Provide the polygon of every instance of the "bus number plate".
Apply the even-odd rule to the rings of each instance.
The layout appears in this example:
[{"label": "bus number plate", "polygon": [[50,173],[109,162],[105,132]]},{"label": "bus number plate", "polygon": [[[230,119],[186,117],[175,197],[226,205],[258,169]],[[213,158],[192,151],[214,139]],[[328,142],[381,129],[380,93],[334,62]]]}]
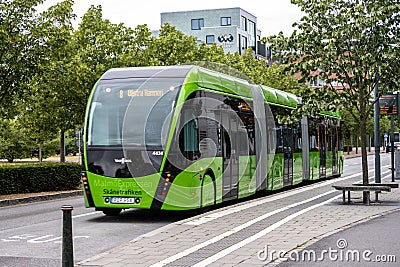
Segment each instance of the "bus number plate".
[{"label": "bus number plate", "polygon": [[111,198],[110,199],[110,203],[117,204],[132,204],[136,203],[135,200],[135,198],[123,197],[113,197]]}]

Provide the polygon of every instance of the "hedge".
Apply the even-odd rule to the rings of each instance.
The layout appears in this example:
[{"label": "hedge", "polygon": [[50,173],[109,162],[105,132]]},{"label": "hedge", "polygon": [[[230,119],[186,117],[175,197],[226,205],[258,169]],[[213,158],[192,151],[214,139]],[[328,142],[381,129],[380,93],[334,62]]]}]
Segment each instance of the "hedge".
[{"label": "hedge", "polygon": [[34,164],[12,164],[0,165],[0,195],[23,193],[31,193],[51,191],[73,190],[78,188],[80,184],[80,176],[82,168],[80,164],[74,163],[38,163]]}]

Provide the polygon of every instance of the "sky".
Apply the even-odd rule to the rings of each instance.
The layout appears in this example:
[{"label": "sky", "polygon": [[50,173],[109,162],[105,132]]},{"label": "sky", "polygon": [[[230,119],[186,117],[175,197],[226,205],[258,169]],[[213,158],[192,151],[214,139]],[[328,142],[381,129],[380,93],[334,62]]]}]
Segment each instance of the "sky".
[{"label": "sky", "polygon": [[[260,0],[256,1],[242,0],[201,0],[197,1],[187,0],[146,0],[142,1],[126,0],[75,0],[74,11],[77,16],[79,22],[81,17],[88,9],[92,5],[101,5],[103,8],[103,17],[110,20],[113,23],[123,23],[129,27],[134,28],[138,25],[147,24],[150,30],[160,30],[160,13],[165,12],[210,9],[239,7],[243,9],[257,17],[258,29],[261,30],[262,36],[267,36],[276,34],[282,31],[285,35],[289,35],[293,31],[292,24],[303,16],[298,7],[290,3],[290,0]],[[59,0],[46,0],[42,7],[45,8],[59,2]]]}]

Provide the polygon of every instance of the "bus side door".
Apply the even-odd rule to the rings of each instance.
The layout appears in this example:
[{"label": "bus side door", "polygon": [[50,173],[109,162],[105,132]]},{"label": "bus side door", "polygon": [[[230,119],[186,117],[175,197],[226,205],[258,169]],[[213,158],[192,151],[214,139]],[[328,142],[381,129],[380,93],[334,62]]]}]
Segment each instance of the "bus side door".
[{"label": "bus side door", "polygon": [[236,199],[238,195],[239,169],[239,142],[241,141],[238,134],[238,123],[236,113],[235,115],[233,111],[225,110],[221,113],[223,125],[221,126],[222,142],[223,171],[222,179],[223,189],[223,193],[222,200],[224,201],[232,199]]}]

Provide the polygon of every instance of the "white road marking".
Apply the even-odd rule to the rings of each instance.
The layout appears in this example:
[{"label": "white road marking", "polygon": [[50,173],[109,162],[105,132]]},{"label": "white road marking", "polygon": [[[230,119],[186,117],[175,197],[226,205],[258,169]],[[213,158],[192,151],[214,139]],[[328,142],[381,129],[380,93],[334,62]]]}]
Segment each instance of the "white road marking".
[{"label": "white road marking", "polygon": [[210,214],[187,221],[185,221],[181,224],[186,225],[200,225],[211,221],[218,218],[238,212],[242,211],[249,208],[252,208],[259,205],[278,200],[284,198],[288,197],[304,192],[334,183],[342,181],[353,178],[361,174],[357,173],[352,175],[344,177],[326,181],[315,185],[308,186],[301,188],[289,191],[278,195],[269,197],[259,200],[255,201],[245,204],[237,206],[224,210],[218,212],[214,212]]},{"label": "white road marking", "polygon": [[247,238],[241,241],[236,244],[229,247],[198,263],[192,266],[195,267],[201,267],[206,266],[229,254],[246,245],[269,233],[274,230],[293,219],[300,215],[312,210],[316,208],[324,205],[340,197],[336,196],[327,200],[294,213],[275,223],[254,235]]},{"label": "white road marking", "polygon": [[[187,225],[199,225],[227,215],[260,205],[269,202],[280,199],[317,188],[338,182],[350,179],[360,175],[362,173],[356,173],[351,175],[344,177],[326,181],[315,185],[309,186],[284,193],[279,195],[256,201],[211,214],[189,221],[181,223]],[[175,255],[150,266],[152,267],[157,267],[166,265],[203,248],[248,227],[259,221],[293,207],[309,202],[326,195],[338,191],[332,190],[300,202],[289,205],[265,214],[259,217],[232,229],[209,240],[187,249]],[[291,215],[265,229],[257,234],[242,241],[237,244],[226,249],[203,261],[194,266],[205,266],[232,252],[245,245],[247,241],[251,242],[275,229],[294,218],[308,211],[326,204],[341,196],[341,194],[328,200],[312,206]],[[386,165],[381,167],[384,168],[391,165]],[[374,173],[374,170],[369,171]],[[210,260],[211,258],[211,262],[207,262]]]},{"label": "white road marking", "polygon": [[[382,175],[386,174],[392,171],[389,171],[391,170],[383,172],[382,171],[381,175],[381,179],[384,179],[388,177],[389,176],[386,176],[382,177]],[[371,182],[374,182],[375,178],[376,177],[373,177],[369,178],[370,183]],[[363,181],[362,179],[357,182],[358,183],[362,183]]]},{"label": "white road marking", "polygon": [[[218,218],[253,207],[265,203],[275,200],[294,195],[303,192],[334,183],[342,181],[353,178],[357,176],[361,175],[361,173],[357,173],[340,178],[323,182],[319,184],[305,187],[284,193],[277,196],[273,196],[271,197],[235,207],[198,218],[189,221],[185,220],[180,224],[191,225],[200,225]],[[177,260],[194,252],[210,244],[217,242],[223,238],[224,238],[235,233],[235,229],[239,229],[242,230],[243,225],[241,225],[209,240],[193,247],[189,248],[184,251],[152,265],[151,267],[163,266],[167,264]],[[296,203],[288,206],[271,212],[263,215],[262,218],[264,219],[277,213],[282,211],[290,206],[293,207],[300,204]],[[304,210],[304,213],[312,209],[330,202],[335,199],[340,197],[342,195],[338,195],[328,200],[318,204],[310,207]],[[303,203],[313,200],[308,199],[299,203]],[[335,190],[322,194],[323,195],[328,194]],[[389,167],[391,165],[386,165],[381,168]],[[311,198],[314,199],[320,197],[321,195]],[[250,226],[249,223],[245,223],[246,227]],[[294,214],[291,215],[286,218],[292,218]],[[368,171],[374,173],[374,170]],[[301,214],[297,214],[297,216]]]},{"label": "white road marking", "polygon": [[100,214],[102,212],[98,211],[93,211],[95,212],[85,213],[81,214],[72,216],[73,219],[83,217],[92,215],[96,214]]},{"label": "white road marking", "polygon": [[[267,213],[254,219],[247,222],[225,232],[211,239],[197,245],[189,248],[177,254],[159,262],[152,265],[149,267],[160,267],[175,261],[190,254],[219,241],[252,225],[258,222],[276,214],[297,206],[307,203],[332,193],[337,192],[336,190],[332,190],[313,197],[300,202],[294,203]],[[338,195],[328,201],[330,201],[341,196],[342,195]],[[311,209],[307,208],[302,211],[307,211]],[[292,218],[289,216],[282,220],[283,221],[288,218]],[[327,203],[325,200],[323,203]],[[320,206],[321,203],[317,204]],[[317,205],[311,206],[313,207]],[[295,215],[297,216],[301,214]],[[269,227],[265,229],[269,229]]]}]

